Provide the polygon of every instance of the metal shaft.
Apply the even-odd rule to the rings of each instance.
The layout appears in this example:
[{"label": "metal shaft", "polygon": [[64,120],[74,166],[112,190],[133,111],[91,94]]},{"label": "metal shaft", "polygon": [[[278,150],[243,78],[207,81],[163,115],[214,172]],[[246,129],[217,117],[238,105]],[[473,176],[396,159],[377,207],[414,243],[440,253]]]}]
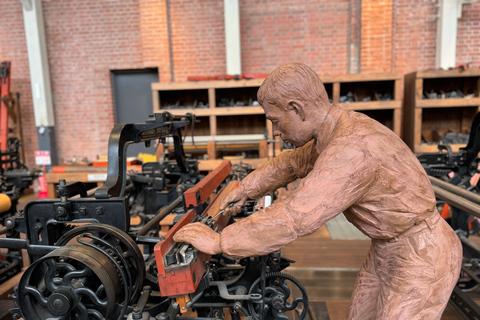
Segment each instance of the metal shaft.
[{"label": "metal shaft", "polygon": [[464,189],[448,183],[437,178],[430,176],[429,177],[430,181],[433,185],[445,190],[470,201],[477,204],[480,204],[480,195]]},{"label": "metal shaft", "polygon": [[443,200],[449,204],[453,206],[469,213],[475,216],[480,218],[480,205],[476,203],[472,202],[453,193],[443,189],[437,186],[433,186],[436,197]]},{"label": "metal shaft", "polygon": [[176,208],[183,202],[183,196],[180,196],[175,200],[157,215],[151,220],[141,228],[137,234],[138,236],[142,236],[146,235],[149,231],[158,226],[159,222],[164,218]]}]

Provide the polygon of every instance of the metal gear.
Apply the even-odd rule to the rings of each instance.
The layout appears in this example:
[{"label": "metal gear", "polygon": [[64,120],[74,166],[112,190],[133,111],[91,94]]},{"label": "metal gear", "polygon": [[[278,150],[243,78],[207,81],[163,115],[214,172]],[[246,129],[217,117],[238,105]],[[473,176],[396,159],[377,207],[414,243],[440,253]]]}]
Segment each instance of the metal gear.
[{"label": "metal gear", "polygon": [[115,264],[101,252],[91,247],[78,245],[69,245],[55,250],[38,260],[27,269],[21,279],[18,287],[16,304],[24,320],[57,319],[76,319],[80,320],[95,319],[100,320],[111,319],[117,311],[116,306],[123,301],[122,288]]},{"label": "metal gear", "polygon": [[127,276],[131,278],[131,290],[130,301],[134,300],[138,298],[141,292],[145,275],[145,264],[142,253],[133,239],[120,229],[106,224],[90,224],[77,227],[63,235],[56,243],[57,246],[64,246],[70,241],[78,236],[91,234],[93,237],[102,240],[97,240],[93,239],[92,241],[98,245],[103,246],[106,245],[98,242],[105,242],[112,246],[117,252],[118,250],[120,260],[124,260],[126,263],[125,268]]},{"label": "metal gear", "polygon": [[[264,306],[264,319],[273,319],[286,320],[290,319],[285,314],[286,311],[292,311],[298,308],[300,303],[303,307],[297,320],[304,320],[308,312],[308,295],[305,289],[296,278],[288,274],[278,272],[272,273],[266,274],[265,281],[265,296],[257,301],[249,301],[248,307],[250,316],[256,320],[264,320],[260,318],[261,310],[261,305],[260,301],[263,300]],[[296,298],[290,303],[286,300],[290,299],[291,291],[286,282],[288,280],[300,290],[302,297]],[[252,285],[249,291],[249,294],[254,294],[261,295],[261,278],[258,278]]]}]

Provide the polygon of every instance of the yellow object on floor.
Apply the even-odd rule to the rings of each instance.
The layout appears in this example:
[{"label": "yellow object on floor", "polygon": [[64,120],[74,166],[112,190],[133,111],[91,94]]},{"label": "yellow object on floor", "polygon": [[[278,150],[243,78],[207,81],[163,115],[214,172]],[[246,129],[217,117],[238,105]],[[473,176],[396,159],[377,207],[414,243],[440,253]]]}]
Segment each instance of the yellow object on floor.
[{"label": "yellow object on floor", "polygon": [[5,194],[1,193],[0,196],[0,213],[2,213],[8,211],[11,207],[12,204],[11,201],[10,197]]}]

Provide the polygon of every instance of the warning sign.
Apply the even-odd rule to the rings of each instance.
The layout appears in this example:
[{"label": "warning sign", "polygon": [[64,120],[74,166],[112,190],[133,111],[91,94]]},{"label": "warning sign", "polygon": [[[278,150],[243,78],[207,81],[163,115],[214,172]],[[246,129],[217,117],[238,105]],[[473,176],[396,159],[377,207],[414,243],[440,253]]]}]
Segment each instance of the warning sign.
[{"label": "warning sign", "polygon": [[50,151],[35,151],[35,161],[36,165],[51,165],[51,160]]}]

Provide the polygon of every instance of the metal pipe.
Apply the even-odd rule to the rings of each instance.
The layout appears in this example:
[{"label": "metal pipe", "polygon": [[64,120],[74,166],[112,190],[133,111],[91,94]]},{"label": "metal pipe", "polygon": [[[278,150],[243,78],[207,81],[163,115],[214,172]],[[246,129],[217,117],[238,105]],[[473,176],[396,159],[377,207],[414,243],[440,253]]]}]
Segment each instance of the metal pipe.
[{"label": "metal pipe", "polygon": [[[181,184],[178,188],[177,186],[177,192],[181,193],[182,195],[181,195],[163,210],[156,216],[146,224],[138,231],[137,235],[140,236],[144,236],[151,230],[156,227],[161,220],[170,213],[183,202],[183,197],[183,193],[185,189]],[[183,188],[183,190],[179,190],[181,185]]]},{"label": "metal pipe", "polygon": [[480,284],[480,278],[476,276],[474,272],[471,270],[470,270],[464,266],[461,267],[463,268],[461,268],[463,272],[464,272],[472,279],[476,282]]},{"label": "metal pipe", "polygon": [[464,189],[448,183],[437,178],[430,176],[429,177],[430,181],[433,186],[436,186],[468,200],[474,203],[479,204],[480,204],[480,195]]},{"label": "metal pipe", "polygon": [[27,239],[11,238],[0,238],[0,248],[19,249],[26,249],[29,254],[40,255],[44,255],[60,247],[57,246],[43,245],[32,245]]},{"label": "metal pipe", "polygon": [[433,186],[433,189],[437,198],[441,199],[453,206],[480,218],[480,205],[479,205],[459,196],[441,188],[437,186]]},{"label": "metal pipe", "polygon": [[462,235],[460,235],[459,238],[464,245],[477,252],[480,254],[480,246],[475,243],[471,241],[466,237]]}]

